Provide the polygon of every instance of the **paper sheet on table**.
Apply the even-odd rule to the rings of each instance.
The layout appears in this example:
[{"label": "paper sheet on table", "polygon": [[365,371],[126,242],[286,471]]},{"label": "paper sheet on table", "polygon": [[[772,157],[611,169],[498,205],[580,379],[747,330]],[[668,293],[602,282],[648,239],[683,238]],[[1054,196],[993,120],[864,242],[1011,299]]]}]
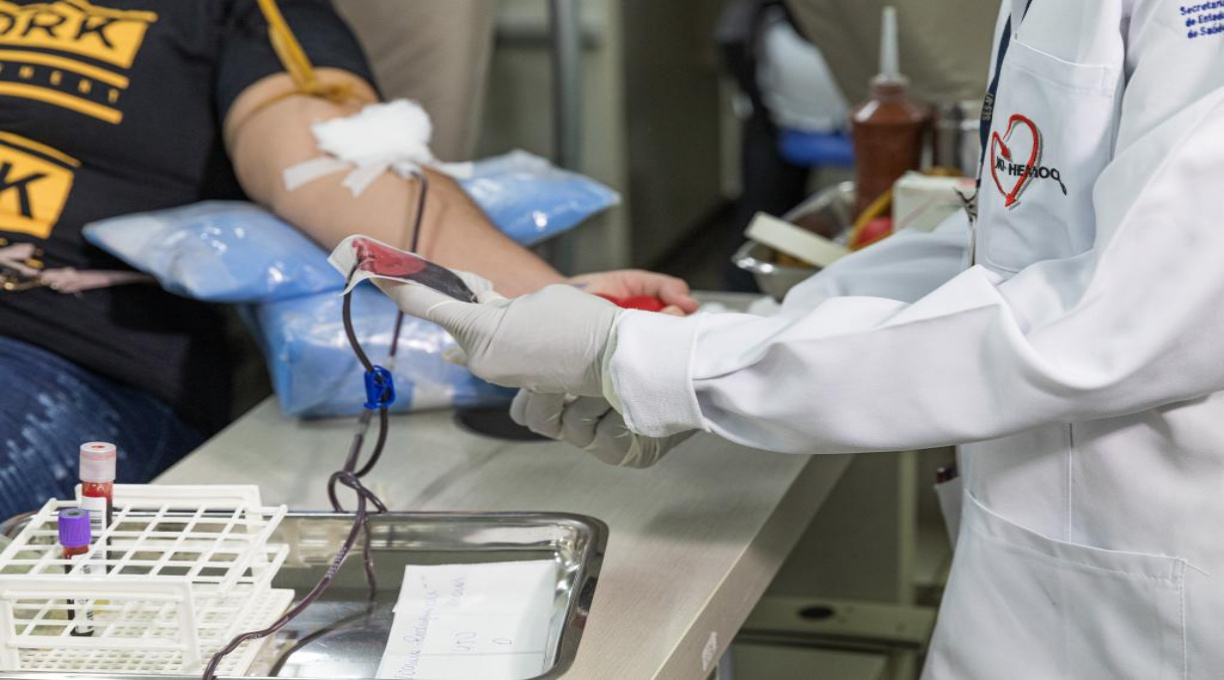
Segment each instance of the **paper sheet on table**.
[{"label": "paper sheet on table", "polygon": [[388,643],[378,671],[377,678],[428,680],[524,680],[545,672],[549,631],[553,613],[557,578],[556,567],[553,561],[406,567]]}]

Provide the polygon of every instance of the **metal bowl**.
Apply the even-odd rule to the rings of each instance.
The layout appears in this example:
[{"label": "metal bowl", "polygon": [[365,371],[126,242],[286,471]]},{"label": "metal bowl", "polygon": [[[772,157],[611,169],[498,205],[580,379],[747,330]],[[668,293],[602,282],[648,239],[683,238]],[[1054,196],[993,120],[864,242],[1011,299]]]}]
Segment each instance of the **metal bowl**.
[{"label": "metal bowl", "polygon": [[[853,227],[853,211],[855,199],[855,190],[853,182],[842,182],[819,192],[782,217],[786,221],[803,226],[837,242],[845,243]],[[821,270],[816,266],[799,266],[778,264],[778,255],[774,248],[749,240],[734,255],[733,262],[740,269],[752,273],[757,284],[763,292],[780,302],[791,288]]]},{"label": "metal bowl", "polygon": [[818,271],[815,267],[798,267],[773,264],[776,254],[772,248],[753,241],[748,241],[738,250],[733,259],[736,266],[742,270],[752,273],[757,284],[761,291],[779,301],[783,299],[789,290]]}]

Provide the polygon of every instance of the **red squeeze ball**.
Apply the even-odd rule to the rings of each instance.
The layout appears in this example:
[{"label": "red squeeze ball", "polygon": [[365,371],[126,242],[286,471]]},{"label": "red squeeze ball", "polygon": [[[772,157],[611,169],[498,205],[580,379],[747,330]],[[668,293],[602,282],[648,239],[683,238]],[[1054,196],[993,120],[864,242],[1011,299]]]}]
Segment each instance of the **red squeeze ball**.
[{"label": "red squeeze ball", "polygon": [[858,242],[853,245],[852,249],[861,249],[873,244],[891,235],[893,231],[893,221],[891,217],[881,217],[870,220],[865,226],[859,236]]},{"label": "red squeeze ball", "polygon": [[661,312],[666,306],[659,298],[648,296],[635,296],[622,298],[599,294],[597,296],[607,300],[622,308],[652,312]]}]

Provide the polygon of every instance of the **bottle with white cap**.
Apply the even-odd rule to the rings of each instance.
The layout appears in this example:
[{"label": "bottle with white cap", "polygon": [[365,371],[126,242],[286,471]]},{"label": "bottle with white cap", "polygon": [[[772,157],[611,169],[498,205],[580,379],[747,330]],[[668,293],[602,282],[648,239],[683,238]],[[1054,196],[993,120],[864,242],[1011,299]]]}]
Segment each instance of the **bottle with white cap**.
[{"label": "bottle with white cap", "polygon": [[[930,111],[910,97],[908,79],[901,74],[897,9],[889,5],[883,10],[881,45],[881,72],[871,81],[870,98],[851,112],[852,132],[856,158],[856,204],[854,213],[857,218],[891,189],[894,183],[908,171],[920,169]],[[860,242],[851,243],[852,250],[867,245],[859,234]]]},{"label": "bottle with white cap", "polygon": [[117,449],[114,444],[101,442],[84,443],[80,448],[80,463],[81,503],[83,508],[89,511],[94,537],[99,537],[112,522],[113,490],[116,473]]}]

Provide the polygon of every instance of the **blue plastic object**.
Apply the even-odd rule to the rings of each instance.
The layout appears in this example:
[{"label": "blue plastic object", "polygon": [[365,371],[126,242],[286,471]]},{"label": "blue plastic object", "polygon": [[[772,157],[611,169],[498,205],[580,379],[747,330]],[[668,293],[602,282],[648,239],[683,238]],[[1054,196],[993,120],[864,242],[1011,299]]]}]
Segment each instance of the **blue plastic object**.
[{"label": "blue plastic object", "polygon": [[[266,210],[247,202],[211,201],[173,209],[122,216],[86,225],[84,238],[138,270],[153,276],[167,291],[190,298],[221,303],[264,303],[344,288],[343,278],[327,263],[327,253],[292,226]],[[553,167],[547,160],[519,151],[472,164],[473,176],[460,183],[499,229],[523,245],[532,245],[571,229],[587,218],[620,202],[619,194],[592,179]]]},{"label": "blue plastic object", "polygon": [[388,408],[396,402],[396,395],[393,376],[389,370],[381,366],[375,365],[372,370],[367,370],[364,376],[366,395],[366,401],[364,407],[369,410],[377,410],[381,408]]},{"label": "blue plastic object", "polygon": [[618,204],[621,198],[617,192],[585,176],[557,168],[545,159],[522,151],[517,151],[475,163],[472,177],[459,182],[502,232],[524,245],[533,245],[571,229],[592,215]]},{"label": "blue plastic object", "polygon": [[247,202],[213,201],[167,210],[123,216],[86,225],[84,235],[87,240],[139,270],[153,276],[167,291],[189,298],[226,303],[248,303],[261,302],[344,289],[344,279],[328,264],[326,253],[306,236],[266,210]]},{"label": "blue plastic object", "polygon": [[[285,414],[303,417],[351,415],[389,395],[370,395],[358,376],[364,373],[346,340],[341,320],[343,277],[327,263],[327,254],[293,227],[255,205],[238,202],[210,202],[174,209],[115,218],[86,226],[86,239],[158,279],[164,288],[179,295],[213,302],[248,303],[242,313],[263,349],[278,400]],[[588,178],[558,169],[541,158],[517,152],[473,164],[473,176],[461,183],[501,231],[528,246],[572,228],[586,218],[619,202],[619,194]],[[455,406],[486,406],[510,401],[514,392],[480,381],[464,368],[444,362],[440,353],[454,341],[438,326],[407,317],[401,336],[396,365],[391,373],[398,394],[390,408],[396,412]],[[357,336],[372,358],[388,354],[397,310],[391,301],[368,285],[354,290],[353,319]]]},{"label": "blue plastic object", "polygon": [[818,133],[792,129],[783,129],[778,142],[779,152],[785,160],[795,165],[810,167],[840,167],[849,168],[854,166],[854,154],[852,139],[845,132]]},{"label": "blue plastic object", "polygon": [[[346,341],[342,321],[342,295],[328,293],[243,308],[243,315],[264,350],[277,400],[286,415],[308,418],[359,414],[368,398],[362,377],[364,370]],[[510,402],[515,391],[491,385],[473,376],[467,369],[444,361],[441,354],[456,343],[440,326],[411,317],[405,317],[395,363],[392,370],[397,396],[389,411],[396,413],[451,407],[491,406]],[[352,315],[355,333],[371,358],[388,357],[397,311],[395,303],[371,285],[363,284],[353,290]]]}]

